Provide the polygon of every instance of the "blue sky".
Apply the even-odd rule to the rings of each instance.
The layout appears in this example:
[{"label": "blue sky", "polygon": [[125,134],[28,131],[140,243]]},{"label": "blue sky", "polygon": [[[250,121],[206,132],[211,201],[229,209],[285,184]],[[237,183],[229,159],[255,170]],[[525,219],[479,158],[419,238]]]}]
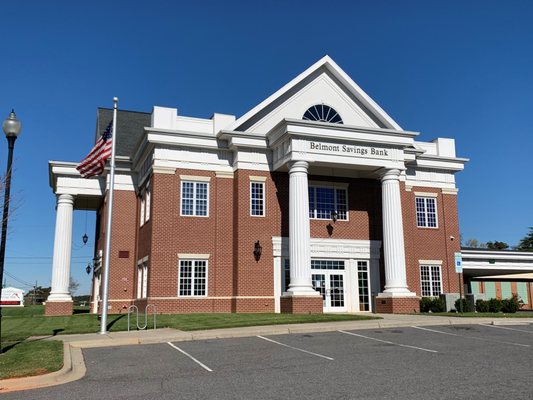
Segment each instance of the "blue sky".
[{"label": "blue sky", "polygon": [[[48,160],[78,161],[92,148],[97,106],[111,107],[113,95],[120,97],[120,108],[149,112],[154,105],[177,107],[181,115],[209,117],[215,112],[241,115],[328,53],[352,78],[406,130],[419,131],[421,141],[441,137],[455,137],[458,156],[471,158],[464,172],[458,174],[460,227],[464,239],[476,238],[480,241],[502,240],[514,246],[533,224],[532,178],[533,122],[533,1],[429,1],[200,1],[194,2],[148,1],[18,1],[3,5],[1,29],[3,60],[0,64],[0,117],[3,121],[13,107],[24,126],[16,143],[12,192],[17,206],[9,223],[5,277],[8,285],[26,288],[21,282],[50,285],[55,217],[55,198],[48,184]],[[89,293],[91,281],[83,269],[93,256],[94,214],[76,210],[74,220],[72,276],[81,284],[78,294]],[[0,170],[5,170],[7,144],[0,148]],[[87,246],[82,246],[81,238],[86,229],[90,238]]]}]

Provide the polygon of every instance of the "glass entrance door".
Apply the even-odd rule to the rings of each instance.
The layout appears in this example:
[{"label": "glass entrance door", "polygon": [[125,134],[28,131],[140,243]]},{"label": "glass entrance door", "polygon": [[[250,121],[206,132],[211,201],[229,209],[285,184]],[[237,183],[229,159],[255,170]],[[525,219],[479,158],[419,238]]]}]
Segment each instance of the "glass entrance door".
[{"label": "glass entrance door", "polygon": [[312,278],[314,288],[322,295],[323,301],[324,312],[339,312],[346,311],[345,292],[344,280],[345,281],[344,261],[330,260],[312,260],[311,265],[313,271]]}]

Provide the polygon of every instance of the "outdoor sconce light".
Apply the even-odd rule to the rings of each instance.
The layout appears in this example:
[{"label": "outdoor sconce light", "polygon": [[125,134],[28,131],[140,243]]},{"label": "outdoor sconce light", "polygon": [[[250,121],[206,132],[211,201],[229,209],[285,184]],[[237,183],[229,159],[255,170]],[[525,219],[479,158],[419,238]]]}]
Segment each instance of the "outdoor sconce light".
[{"label": "outdoor sconce light", "polygon": [[338,215],[337,211],[332,211],[331,214],[331,218],[334,223],[337,221]]},{"label": "outdoor sconce light", "polygon": [[326,227],[328,234],[331,237],[332,236],[334,228],[331,224],[330,222]]},{"label": "outdoor sconce light", "polygon": [[82,238],[82,240],[84,245],[87,244],[88,240],[88,235],[85,233]]},{"label": "outdoor sconce light", "polygon": [[253,252],[256,262],[258,262],[261,256],[262,252],[262,247],[260,244],[259,240],[258,239],[255,243]]},{"label": "outdoor sconce light", "polygon": [[85,269],[88,275],[90,274],[91,270],[91,264],[89,263],[86,268],[87,269]]}]

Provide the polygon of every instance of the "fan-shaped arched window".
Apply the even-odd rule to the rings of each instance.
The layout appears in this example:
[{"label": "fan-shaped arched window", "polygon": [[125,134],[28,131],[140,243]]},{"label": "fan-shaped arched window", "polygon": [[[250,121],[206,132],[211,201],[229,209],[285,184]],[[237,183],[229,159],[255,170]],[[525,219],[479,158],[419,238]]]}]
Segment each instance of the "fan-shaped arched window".
[{"label": "fan-shaped arched window", "polygon": [[341,124],[343,123],[342,119],[335,109],[323,104],[318,104],[311,107],[304,113],[303,118],[305,120],[325,122]]}]

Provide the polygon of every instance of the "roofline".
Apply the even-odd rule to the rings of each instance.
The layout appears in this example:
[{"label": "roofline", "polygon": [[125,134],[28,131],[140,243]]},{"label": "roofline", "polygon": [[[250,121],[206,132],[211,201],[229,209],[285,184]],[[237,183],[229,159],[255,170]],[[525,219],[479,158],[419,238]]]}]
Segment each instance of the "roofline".
[{"label": "roofline", "polygon": [[256,114],[262,109],[266,107],[291,89],[321,67],[325,67],[351,91],[353,95],[357,97],[387,128],[397,130],[403,130],[369,95],[365,92],[327,55],[326,55],[319,60],[266,99],[239,118],[231,125],[226,129],[231,131],[236,129]]}]

